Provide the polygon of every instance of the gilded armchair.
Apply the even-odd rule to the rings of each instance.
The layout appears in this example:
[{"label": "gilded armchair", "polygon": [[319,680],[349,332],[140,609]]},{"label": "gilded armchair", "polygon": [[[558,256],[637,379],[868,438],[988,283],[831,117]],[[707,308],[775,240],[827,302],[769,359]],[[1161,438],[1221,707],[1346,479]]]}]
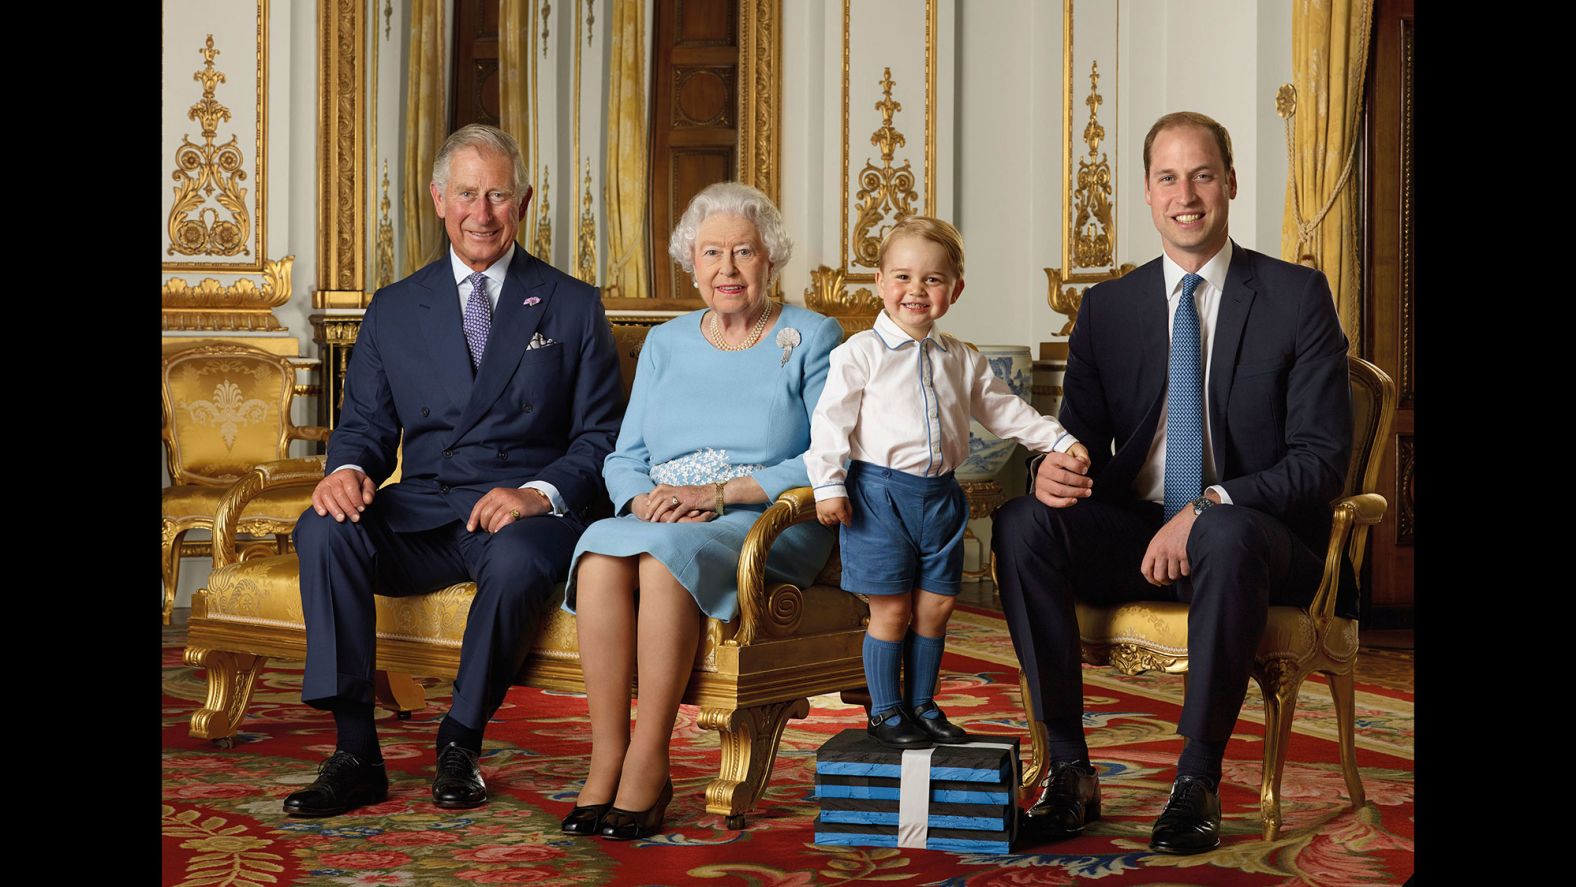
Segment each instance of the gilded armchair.
[{"label": "gilded armchair", "polygon": [[[1358,649],[1358,621],[1333,614],[1343,550],[1360,576],[1369,528],[1379,523],[1388,505],[1376,492],[1381,453],[1394,415],[1396,395],[1393,381],[1377,366],[1353,356],[1349,360],[1354,442],[1345,493],[1332,504],[1334,514],[1322,581],[1308,608],[1270,606],[1266,628],[1256,653],[1253,674],[1263,693],[1265,726],[1264,761],[1261,782],[1261,814],[1264,840],[1277,838],[1281,825],[1280,788],[1298,693],[1302,681],[1315,671],[1326,676],[1336,712],[1341,765],[1353,809],[1364,804],[1364,792],[1355,759],[1353,670]],[[1111,606],[1095,606],[1078,601],[1076,611],[1084,661],[1132,675],[1151,670],[1182,675],[1186,693],[1188,607],[1185,603],[1144,601]],[[1024,788],[1036,786],[1043,776],[1047,740],[1043,726],[1031,720],[1032,759],[1023,776]],[[1027,699],[1027,684],[1020,675],[1020,688]]]},{"label": "gilded armchair", "polygon": [[[841,567],[835,555],[809,588],[766,583],[765,564],[771,545],[788,526],[816,518],[813,497],[806,486],[786,492],[762,514],[746,538],[739,563],[740,613],[733,621],[708,620],[683,702],[699,706],[699,724],[720,734],[721,767],[706,789],[706,811],[724,815],[729,828],[744,828],[746,814],[762,798],[786,721],[808,715],[808,696],[863,688],[862,643],[868,606],[837,587]],[[228,745],[243,719],[257,674],[268,659],[301,660],[305,655],[305,633],[298,586],[299,565],[293,552],[242,559],[235,539],[246,513],[261,497],[310,490],[323,475],[323,456],[260,464],[234,485],[219,506],[214,531],[214,569],[207,586],[194,594],[185,662],[207,669],[207,700],[191,719],[190,734]],[[457,673],[461,640],[475,584],[462,583],[424,596],[377,599],[377,696],[384,706],[404,713],[424,706],[424,691],[411,674],[451,678]],[[516,683],[560,691],[584,691],[574,616],[559,609],[563,590],[557,590]],[[614,326],[627,393],[645,329]]]},{"label": "gilded armchair", "polygon": [[[228,487],[257,464],[286,458],[291,440],[326,441],[329,429],[316,426],[296,427],[289,418],[296,391],[295,369],[288,359],[240,344],[213,344],[166,354],[162,361],[162,435],[171,484],[162,492],[162,542],[163,622],[168,625],[176,594],[182,557],[209,554],[209,545],[184,540],[190,530],[212,530],[216,510]],[[309,491],[288,490],[257,498],[250,503],[237,529],[248,536],[275,536],[276,542],[258,547],[284,549],[297,516],[309,505]]]}]

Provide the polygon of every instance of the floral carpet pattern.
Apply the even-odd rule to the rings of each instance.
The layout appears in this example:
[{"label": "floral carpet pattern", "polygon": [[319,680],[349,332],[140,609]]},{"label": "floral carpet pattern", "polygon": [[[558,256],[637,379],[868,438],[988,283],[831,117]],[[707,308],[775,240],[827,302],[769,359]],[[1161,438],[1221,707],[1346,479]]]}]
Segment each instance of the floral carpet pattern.
[{"label": "floral carpet pattern", "polygon": [[[448,683],[425,679],[430,705],[405,721],[380,712],[379,729],[392,785],[388,801],[335,818],[295,820],[280,813],[282,797],[314,779],[317,763],[334,749],[332,719],[299,703],[300,662],[271,662],[260,678],[242,733],[230,750],[187,735],[188,719],[204,698],[203,673],[181,663],[184,628],[166,628],[163,643],[163,884],[184,887],[275,887],[279,885],[651,884],[833,885],[869,882],[909,885],[1146,884],[1396,884],[1412,874],[1412,696],[1394,682],[1358,685],[1358,753],[1368,804],[1354,812],[1346,803],[1327,688],[1312,679],[1303,686],[1283,786],[1283,831],[1275,842],[1260,839],[1258,793],[1263,737],[1261,701],[1254,687],[1227,753],[1222,790],[1222,847],[1208,854],[1176,858],[1147,851],[1149,830],[1166,799],[1182,739],[1173,732],[1181,701],[1181,680],[1161,675],[1122,676],[1105,669],[1085,669],[1089,745],[1102,781],[1103,818],[1074,840],[1021,847],[1008,856],[813,845],[815,751],[830,735],[861,723],[862,711],[831,696],[812,698],[809,718],[789,722],[766,794],[741,833],[704,811],[704,787],[717,770],[718,735],[697,725],[695,708],[681,708],[672,753],[675,793],[665,833],[646,841],[619,843],[562,836],[557,824],[574,803],[590,748],[583,697],[515,687],[487,731],[482,766],[492,800],[473,811],[439,811],[429,800],[436,726],[447,707]],[[961,607],[952,623],[938,703],[972,732],[1026,736],[1010,642],[998,613]]]}]

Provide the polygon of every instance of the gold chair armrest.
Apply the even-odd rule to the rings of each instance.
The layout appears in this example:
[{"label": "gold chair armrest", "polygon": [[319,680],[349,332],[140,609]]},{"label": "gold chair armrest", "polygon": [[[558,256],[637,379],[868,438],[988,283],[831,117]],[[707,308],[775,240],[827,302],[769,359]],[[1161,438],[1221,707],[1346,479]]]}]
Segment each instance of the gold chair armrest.
[{"label": "gold chair armrest", "polygon": [[326,456],[317,455],[304,458],[275,461],[259,464],[232,485],[220,502],[215,514],[213,533],[212,553],[214,568],[238,562],[236,538],[238,525],[246,505],[264,491],[297,486],[311,488],[322,479]]},{"label": "gold chair armrest", "polygon": [[1379,524],[1387,510],[1387,503],[1383,496],[1371,492],[1341,498],[1334,503],[1330,539],[1326,554],[1323,575],[1318,589],[1309,608],[1310,616],[1328,618],[1332,616],[1339,585],[1341,554],[1351,543],[1353,568],[1360,571],[1368,527]]},{"label": "gold chair armrest", "polygon": [[333,431],[325,426],[301,426],[291,428],[288,434],[289,439],[323,442],[327,444]]},{"label": "gold chair armrest", "polygon": [[741,548],[737,575],[740,624],[733,637],[723,643],[735,646],[747,646],[753,642],[766,618],[768,596],[765,575],[766,562],[772,544],[789,527],[815,518],[816,512],[813,492],[810,487],[797,487],[785,491],[754,523]]}]

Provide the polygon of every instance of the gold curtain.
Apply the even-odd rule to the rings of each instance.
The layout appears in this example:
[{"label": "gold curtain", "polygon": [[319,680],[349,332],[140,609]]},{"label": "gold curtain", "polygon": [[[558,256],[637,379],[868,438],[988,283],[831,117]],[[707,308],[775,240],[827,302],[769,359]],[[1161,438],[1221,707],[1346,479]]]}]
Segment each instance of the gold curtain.
[{"label": "gold curtain", "polygon": [[1373,0],[1299,0],[1294,4],[1292,41],[1294,92],[1283,88],[1277,108],[1287,120],[1288,156],[1288,193],[1283,220],[1282,257],[1288,261],[1310,263],[1324,272],[1332,288],[1338,312],[1353,354],[1360,354],[1360,263],[1356,216],[1359,200],[1353,180],[1361,133],[1365,77]]},{"label": "gold curtain", "polygon": [[[529,35],[532,0],[500,0],[499,39],[499,76],[500,128],[515,137],[523,151],[528,144],[528,118],[530,90],[535,88],[528,80],[530,44]],[[521,224],[517,231],[517,242],[524,248],[528,248],[526,236],[527,225]],[[530,158],[526,158],[528,183],[532,172],[529,168]]]},{"label": "gold curtain", "polygon": [[609,258],[603,294],[609,298],[644,298],[650,296],[646,218],[646,137],[644,99],[644,0],[614,0],[612,8],[607,119],[609,130],[604,182],[604,207]]},{"label": "gold curtain", "polygon": [[445,95],[444,33],[446,16],[444,0],[411,0],[409,60],[406,107],[407,123],[405,132],[401,195],[405,232],[405,246],[401,276],[408,276],[435,258],[444,241],[442,227],[433,210],[429,189],[432,168],[437,152],[448,135]]}]

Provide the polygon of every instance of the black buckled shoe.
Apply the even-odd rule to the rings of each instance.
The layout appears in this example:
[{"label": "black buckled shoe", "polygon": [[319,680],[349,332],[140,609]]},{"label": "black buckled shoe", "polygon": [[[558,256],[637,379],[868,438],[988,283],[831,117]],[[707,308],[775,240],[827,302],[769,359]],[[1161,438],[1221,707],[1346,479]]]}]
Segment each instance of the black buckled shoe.
[{"label": "black buckled shoe", "polygon": [[1218,846],[1221,811],[1218,791],[1205,778],[1183,775],[1176,778],[1165,808],[1154,824],[1150,848],[1155,851],[1176,854],[1191,854],[1205,852]]},{"label": "black buckled shoe", "polygon": [[432,796],[435,806],[446,809],[463,809],[476,807],[486,802],[487,798],[486,788],[477,763],[479,754],[452,741],[438,753],[436,770],[432,786]]},{"label": "black buckled shoe", "polygon": [[575,806],[561,823],[561,831],[566,834],[578,836],[593,836],[600,832],[605,815],[612,807],[612,802],[591,805]]},{"label": "black buckled shoe", "polygon": [[1101,806],[1098,775],[1086,761],[1051,763],[1050,771],[1041,782],[1041,796],[1025,813],[1024,825],[1039,839],[1054,840],[1073,836],[1082,832],[1087,824],[1100,818]]},{"label": "black buckled shoe", "polygon": [[[965,729],[950,722],[933,700],[912,708],[912,719],[934,742],[942,744],[955,744],[968,742],[969,738]],[[937,714],[933,717],[926,717],[927,713],[933,711]]]},{"label": "black buckled shoe", "polygon": [[665,820],[665,812],[673,796],[673,785],[670,777],[665,783],[662,791],[652,807],[643,811],[630,811],[611,806],[603,817],[599,833],[603,837],[616,840],[630,840],[644,838],[659,833]]},{"label": "black buckled shoe", "polygon": [[[914,722],[913,717],[900,708],[891,708],[881,713],[871,715],[868,721],[867,733],[883,746],[899,749],[920,749],[933,747],[934,743],[930,734]],[[889,726],[886,722],[896,716],[896,723]]]},{"label": "black buckled shoe", "polygon": [[319,766],[317,779],[308,786],[287,796],[283,803],[283,811],[291,816],[313,817],[337,815],[354,808],[385,801],[388,793],[388,780],[385,766],[381,763],[374,765],[364,764],[351,753],[337,750]]}]

